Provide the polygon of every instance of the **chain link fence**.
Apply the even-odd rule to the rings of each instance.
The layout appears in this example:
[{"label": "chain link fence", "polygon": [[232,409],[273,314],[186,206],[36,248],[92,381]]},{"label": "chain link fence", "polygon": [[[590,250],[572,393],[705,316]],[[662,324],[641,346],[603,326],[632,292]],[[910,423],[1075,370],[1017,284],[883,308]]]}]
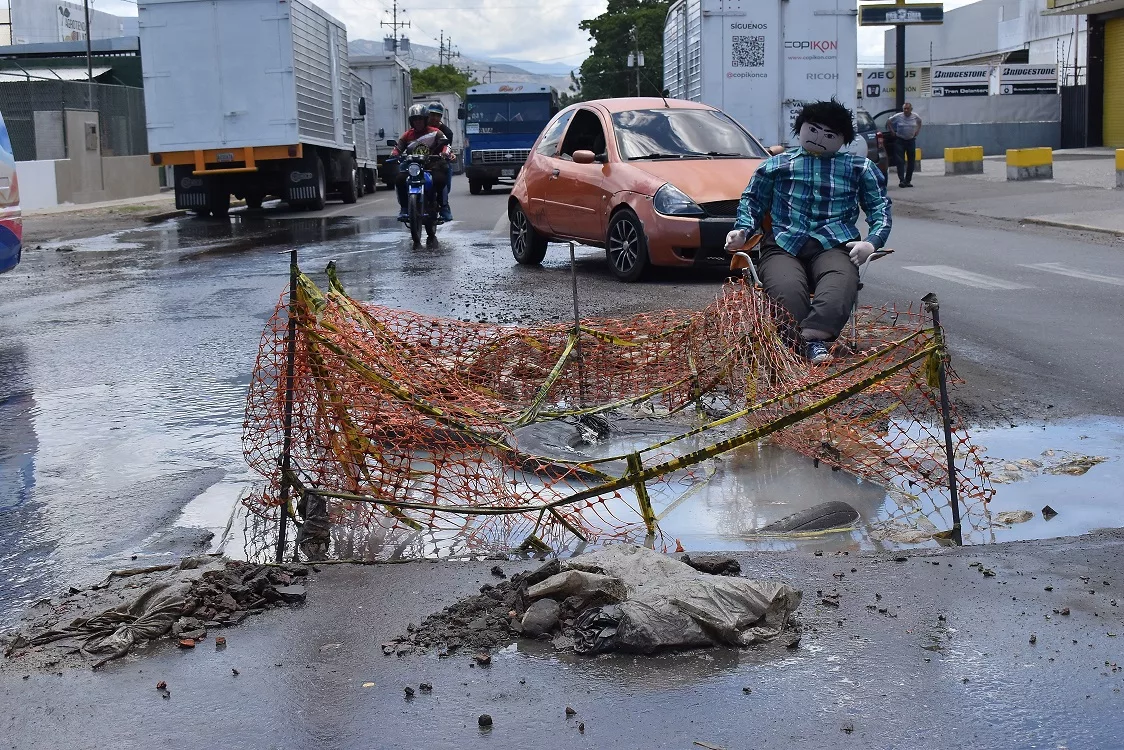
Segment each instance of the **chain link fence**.
[{"label": "chain link fence", "polygon": [[0,83],[0,108],[8,129],[16,161],[66,158],[63,110],[97,111],[100,115],[101,150],[103,156],[143,155],[148,153],[144,96],[143,88],[75,81],[30,80]]}]

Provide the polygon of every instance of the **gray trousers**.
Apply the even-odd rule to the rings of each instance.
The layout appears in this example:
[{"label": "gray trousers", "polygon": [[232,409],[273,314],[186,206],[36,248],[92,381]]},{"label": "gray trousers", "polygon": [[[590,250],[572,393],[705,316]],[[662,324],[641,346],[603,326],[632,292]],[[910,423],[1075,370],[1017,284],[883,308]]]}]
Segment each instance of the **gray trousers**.
[{"label": "gray trousers", "polygon": [[763,238],[760,254],[759,274],[766,293],[791,314],[805,340],[833,341],[846,325],[857,296],[858,286],[858,270],[849,258],[849,251],[844,245],[824,250],[816,240],[809,239],[795,257],[777,245],[771,233]]}]

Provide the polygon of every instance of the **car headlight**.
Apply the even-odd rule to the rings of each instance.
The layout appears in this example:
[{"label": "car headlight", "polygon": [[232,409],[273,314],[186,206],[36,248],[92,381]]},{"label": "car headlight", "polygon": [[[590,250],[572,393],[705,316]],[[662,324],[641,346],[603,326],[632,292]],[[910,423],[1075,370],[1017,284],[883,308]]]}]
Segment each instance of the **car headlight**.
[{"label": "car headlight", "polygon": [[421,166],[415,163],[411,163],[408,167],[408,174],[412,177],[416,177],[420,175],[422,171]]},{"label": "car headlight", "polygon": [[653,206],[658,213],[675,216],[706,216],[705,211],[687,195],[670,183],[666,183],[656,192],[653,199]]}]

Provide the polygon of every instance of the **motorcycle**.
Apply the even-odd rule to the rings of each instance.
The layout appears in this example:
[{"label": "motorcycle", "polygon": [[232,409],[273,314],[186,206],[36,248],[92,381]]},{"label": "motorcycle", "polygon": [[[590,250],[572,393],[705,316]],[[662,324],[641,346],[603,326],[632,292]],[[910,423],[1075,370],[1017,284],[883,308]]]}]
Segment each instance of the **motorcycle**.
[{"label": "motorcycle", "polygon": [[429,165],[431,161],[444,158],[442,154],[431,153],[437,133],[417,140],[410,144],[405,155],[398,159],[398,168],[406,171],[407,203],[407,215],[404,221],[409,227],[414,247],[420,246],[422,227],[426,232],[428,244],[436,241],[436,226],[443,222],[439,217],[442,196],[436,190]]}]

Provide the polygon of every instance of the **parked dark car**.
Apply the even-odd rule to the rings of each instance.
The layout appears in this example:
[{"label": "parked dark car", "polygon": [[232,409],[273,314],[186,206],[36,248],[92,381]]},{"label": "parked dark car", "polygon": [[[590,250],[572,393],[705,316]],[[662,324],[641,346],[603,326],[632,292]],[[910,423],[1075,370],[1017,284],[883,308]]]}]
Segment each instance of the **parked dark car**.
[{"label": "parked dark car", "polygon": [[883,130],[876,125],[876,119],[865,110],[857,107],[855,114],[857,137],[862,138],[867,146],[867,157],[879,167],[884,176],[888,176],[890,167],[889,146],[886,142]]}]

